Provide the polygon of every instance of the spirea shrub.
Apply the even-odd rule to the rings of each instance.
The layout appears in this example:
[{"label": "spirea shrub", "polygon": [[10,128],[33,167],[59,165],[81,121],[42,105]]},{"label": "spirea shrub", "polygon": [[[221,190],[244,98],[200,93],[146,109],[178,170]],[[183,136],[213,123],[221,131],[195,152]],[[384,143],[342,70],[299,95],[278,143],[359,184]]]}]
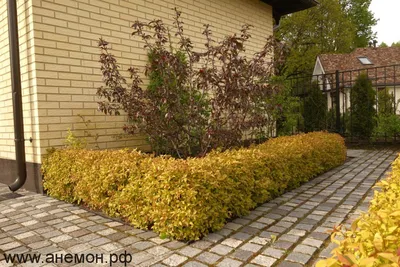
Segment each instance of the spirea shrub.
[{"label": "spirea shrub", "polygon": [[91,150],[72,148],[55,150],[47,155],[42,164],[42,170],[44,178],[44,187],[50,196],[73,203],[81,203],[112,216],[122,218],[138,228],[151,229],[163,236],[181,240],[197,240],[208,233],[221,229],[228,219],[248,214],[250,210],[290,189],[298,186],[315,176],[343,163],[346,157],[346,150],[343,138],[335,134],[317,132],[288,137],[280,137],[252,147],[228,150],[222,152],[214,151],[201,158],[178,159],[168,156],[156,156],[142,153],[135,150]]},{"label": "spirea shrub", "polygon": [[332,251],[333,255],[330,259],[323,260],[317,263],[316,267],[329,267],[352,266],[364,267],[383,266],[391,266],[395,267],[400,266],[400,160],[399,158],[392,164],[393,170],[387,179],[377,183],[379,191],[375,191],[373,200],[370,202],[370,206],[368,212],[363,214],[353,222],[350,229],[342,229],[338,227],[334,230],[331,236],[332,242],[337,243],[338,247]]}]

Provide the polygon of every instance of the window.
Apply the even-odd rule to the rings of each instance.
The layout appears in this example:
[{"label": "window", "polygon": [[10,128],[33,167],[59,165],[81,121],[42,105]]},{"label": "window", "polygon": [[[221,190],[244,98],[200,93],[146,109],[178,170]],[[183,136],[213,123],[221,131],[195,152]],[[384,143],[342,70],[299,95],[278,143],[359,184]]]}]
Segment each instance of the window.
[{"label": "window", "polygon": [[374,64],[366,57],[358,57],[358,58],[363,65],[369,65]]}]

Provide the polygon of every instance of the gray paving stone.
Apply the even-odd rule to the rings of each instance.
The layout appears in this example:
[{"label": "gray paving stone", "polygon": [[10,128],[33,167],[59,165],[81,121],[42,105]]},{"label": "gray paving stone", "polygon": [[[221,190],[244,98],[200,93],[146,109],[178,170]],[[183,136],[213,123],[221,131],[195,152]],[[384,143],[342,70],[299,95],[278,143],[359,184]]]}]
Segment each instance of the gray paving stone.
[{"label": "gray paving stone", "polygon": [[230,222],[226,224],[225,227],[226,228],[234,230],[237,230],[243,226],[243,225],[238,224],[231,222]]},{"label": "gray paving stone", "polygon": [[101,237],[96,239],[95,239],[89,242],[90,245],[95,246],[100,246],[110,242],[112,241],[108,239],[103,237]]},{"label": "gray paving stone", "polygon": [[324,241],[326,240],[331,236],[327,233],[323,233],[313,232],[309,234],[309,238],[310,237],[314,239],[318,239],[316,240]]},{"label": "gray paving stone", "polygon": [[131,245],[141,240],[142,239],[140,239],[136,237],[131,236],[129,237],[124,238],[118,241],[120,242],[120,243],[124,245]]},{"label": "gray paving stone", "polygon": [[305,235],[306,235],[307,232],[303,230],[293,229],[289,231],[288,234],[289,235],[293,235],[301,237]]},{"label": "gray paving stone", "polygon": [[230,256],[230,257],[235,258],[241,261],[247,261],[250,257],[254,255],[253,252],[249,251],[247,251],[240,249],[236,249]]},{"label": "gray paving stone", "polygon": [[[170,241],[170,239],[166,238],[155,237],[148,240],[157,244],[162,244],[166,243]],[[123,233],[117,233],[115,234],[107,237],[110,238],[114,236],[114,235],[118,235]],[[124,238],[126,237],[125,233],[123,238]],[[118,239],[122,239],[122,238],[118,238]]]},{"label": "gray paving stone", "polygon": [[258,233],[261,230],[253,227],[247,226],[243,226],[245,227],[241,228],[241,232],[246,233],[250,235],[254,235]]},{"label": "gray paving stone", "polygon": [[152,247],[149,249],[145,251],[155,256],[161,256],[165,254],[170,252],[170,249],[166,248],[162,246],[154,246],[156,247]]},{"label": "gray paving stone", "polygon": [[271,247],[269,247],[263,251],[262,254],[268,256],[278,259],[282,257],[285,253],[285,250],[276,249]]},{"label": "gray paving stone", "polygon": [[186,244],[182,242],[176,241],[171,241],[162,245],[168,248],[173,249],[173,250],[178,249],[185,246]]},{"label": "gray paving stone", "polygon": [[221,255],[226,255],[232,251],[233,249],[234,248],[225,245],[219,244],[215,246],[210,249],[210,253],[211,252]]},{"label": "gray paving stone", "polygon": [[263,266],[267,266],[268,267],[273,265],[276,261],[274,258],[262,255],[257,255],[252,261],[252,263],[258,264]]},{"label": "gray paving stone", "polygon": [[81,230],[74,231],[69,233],[69,235],[75,238],[78,238],[82,236],[87,235],[91,233],[89,230],[83,229],[79,229]]},{"label": "gray paving stone", "polygon": [[187,267],[207,267],[207,265],[201,263],[196,261],[190,261],[188,262],[184,265],[182,266]]},{"label": "gray paving stone", "polygon": [[281,267],[300,267],[305,266],[299,263],[290,262],[286,261],[284,261],[282,262],[278,265],[276,266]]},{"label": "gray paving stone", "polygon": [[208,235],[204,238],[204,239],[211,242],[216,243],[223,239],[224,237],[218,234],[212,233]]},{"label": "gray paving stone", "polygon": [[148,260],[152,258],[152,255],[144,251],[141,252],[132,254],[132,262],[136,263],[134,264],[139,264]]},{"label": "gray paving stone", "polygon": [[291,252],[293,253],[290,253],[286,259],[286,260],[302,264],[304,265],[305,264],[311,259],[311,255],[304,254],[296,252]]},{"label": "gray paving stone", "polygon": [[284,240],[282,241],[287,241],[292,243],[296,243],[300,238],[300,236],[293,235],[289,234],[285,234],[281,236],[278,240],[280,241]]},{"label": "gray paving stone", "polygon": [[153,242],[145,241],[139,241],[141,242],[137,242],[131,245],[131,247],[142,251],[154,246],[155,244]]},{"label": "gray paving stone", "polygon": [[239,261],[233,259],[227,258],[223,259],[220,263],[219,262],[217,266],[222,267],[238,267],[242,265],[243,263]]},{"label": "gray paving stone", "polygon": [[197,255],[202,252],[202,250],[188,246],[186,246],[179,250],[179,253],[185,256],[189,257],[193,257]]},{"label": "gray paving stone", "polygon": [[320,248],[323,243],[323,241],[311,238],[307,238],[303,240],[302,243],[306,245],[315,247]]},{"label": "gray paving stone", "polygon": [[261,251],[262,246],[260,245],[249,243],[247,243],[245,244],[239,248],[246,251],[249,251],[255,253],[259,251],[260,249]]},{"label": "gray paving stone", "polygon": [[252,236],[249,234],[241,232],[238,232],[230,236],[231,238],[240,240],[244,241],[250,238]]},{"label": "gray paving stone", "polygon": [[224,240],[220,243],[223,245],[224,245],[235,248],[242,244],[244,242],[241,240],[230,238],[228,238]]},{"label": "gray paving stone", "polygon": [[201,262],[203,262],[209,264],[213,264],[219,260],[222,257],[218,255],[213,253],[208,252],[204,252],[202,253],[195,258]]},{"label": "gray paving stone", "polygon": [[275,225],[273,226],[268,228],[267,230],[272,232],[281,233],[285,232],[285,231],[288,229],[284,227],[280,227]]},{"label": "gray paving stone", "polygon": [[0,245],[0,250],[5,251],[7,251],[18,247],[22,245],[21,243],[14,241],[15,242],[11,242],[5,243]]},{"label": "gray paving stone", "polygon": [[153,232],[147,231],[148,232],[141,233],[137,235],[137,237],[145,239],[148,239],[153,238],[158,236],[159,235]]},{"label": "gray paving stone", "polygon": [[294,227],[299,230],[304,230],[308,232],[311,231],[314,226],[315,225],[307,224],[298,224]]},{"label": "gray paving stone", "polygon": [[275,222],[275,221],[274,219],[262,217],[263,218],[258,219],[257,222],[262,223],[268,225],[269,225]]},{"label": "gray paving stone", "polygon": [[173,254],[162,262],[168,266],[178,266],[187,260],[187,257],[182,256],[177,254]]},{"label": "gray paving stone", "polygon": [[66,234],[62,234],[62,235],[57,236],[50,239],[51,242],[58,243],[71,239],[72,237]]},{"label": "gray paving stone", "polygon": [[315,247],[310,246],[299,244],[301,245],[297,245],[293,250],[295,252],[303,253],[304,254],[313,255],[313,253],[318,249]]},{"label": "gray paving stone", "polygon": [[204,250],[205,249],[211,246],[213,243],[207,241],[201,240],[196,242],[195,242],[192,244],[190,245],[193,247]]},{"label": "gray paving stone", "polygon": [[267,225],[262,223],[256,222],[251,223],[249,226],[257,229],[263,229],[267,227]]},{"label": "gray paving stone", "polygon": [[286,241],[277,241],[273,243],[272,246],[276,248],[281,249],[288,250],[292,245],[293,247],[293,243]]},{"label": "gray paving stone", "polygon": [[257,236],[255,237],[250,240],[249,239],[249,243],[253,243],[261,245],[265,245],[269,243],[271,243],[271,238],[259,237]]},{"label": "gray paving stone", "polygon": [[279,222],[274,225],[276,226],[286,228],[288,229],[289,228],[294,224],[292,222],[284,221],[279,221]]}]

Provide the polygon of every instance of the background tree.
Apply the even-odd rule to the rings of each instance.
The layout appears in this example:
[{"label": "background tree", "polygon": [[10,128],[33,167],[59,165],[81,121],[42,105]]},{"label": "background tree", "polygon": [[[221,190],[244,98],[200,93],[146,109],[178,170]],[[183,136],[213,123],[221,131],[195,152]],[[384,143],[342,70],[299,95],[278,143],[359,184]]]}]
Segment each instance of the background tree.
[{"label": "background tree", "polygon": [[352,124],[351,124],[350,131],[352,135],[358,137],[368,139],[370,138],[374,130],[376,119],[376,112],[375,108],[376,96],[375,90],[373,89],[371,80],[368,77],[366,73],[362,73],[357,77],[356,82],[351,91],[350,98],[351,103],[350,107]]},{"label": "background tree", "polygon": [[384,42],[382,42],[379,46],[379,47],[383,47],[384,48],[389,46]]},{"label": "background tree", "polygon": [[396,42],[393,42],[391,46],[392,47],[400,47],[400,41]]},{"label": "background tree", "polygon": [[320,4],[316,7],[292,14],[285,17],[281,20],[281,25],[276,34],[277,38],[286,46],[288,51],[286,59],[283,65],[281,66],[280,71],[288,76],[300,73],[308,75],[312,73],[314,66],[316,57],[320,54],[327,53],[347,53],[352,51],[355,47],[367,46],[369,41],[375,37],[371,27],[377,23],[372,14],[368,9],[370,4],[370,0],[319,0]]},{"label": "background tree", "polygon": [[378,20],[374,18],[373,13],[369,10],[372,0],[340,0],[343,10],[347,17],[354,26],[355,27],[354,44],[355,47],[366,47],[370,41],[376,38],[376,34],[372,30],[372,26],[376,25]]}]

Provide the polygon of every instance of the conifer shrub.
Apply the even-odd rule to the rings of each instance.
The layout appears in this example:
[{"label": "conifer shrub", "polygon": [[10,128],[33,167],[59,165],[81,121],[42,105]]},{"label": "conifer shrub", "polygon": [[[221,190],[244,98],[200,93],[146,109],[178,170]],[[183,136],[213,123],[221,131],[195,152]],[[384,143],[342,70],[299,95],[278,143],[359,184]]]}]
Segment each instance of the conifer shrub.
[{"label": "conifer shrub", "polygon": [[327,100],[326,95],[324,95],[317,82],[313,82],[310,89],[309,94],[305,99],[304,104],[304,115],[303,113],[305,131],[307,132],[318,131],[327,129],[327,111],[328,113],[327,104]]},{"label": "conifer shrub", "polygon": [[394,94],[386,88],[378,92],[378,106],[377,113],[378,113],[377,120],[377,126],[374,130],[374,136],[377,138],[385,136],[386,137],[392,138],[399,135],[400,131],[400,119],[398,115],[396,115],[396,111],[398,108],[398,104],[395,100]]},{"label": "conifer shrub", "polygon": [[364,139],[369,139],[373,132],[376,125],[376,111],[375,107],[376,99],[376,94],[374,89],[373,89],[371,80],[368,77],[366,73],[361,73],[357,78],[355,84],[351,90],[350,96],[351,106],[350,104],[351,115],[352,121],[350,129],[352,136],[358,137]]}]

